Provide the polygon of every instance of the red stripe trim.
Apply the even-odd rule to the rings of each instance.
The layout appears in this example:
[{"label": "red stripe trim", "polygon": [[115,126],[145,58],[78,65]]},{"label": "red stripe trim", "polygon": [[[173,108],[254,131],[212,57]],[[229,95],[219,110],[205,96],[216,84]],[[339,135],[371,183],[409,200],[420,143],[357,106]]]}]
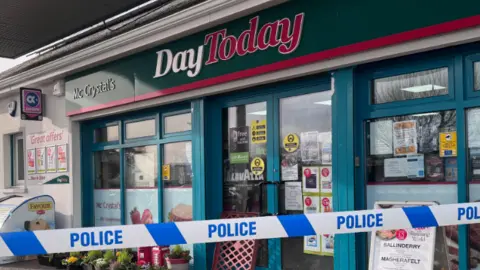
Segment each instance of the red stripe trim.
[{"label": "red stripe trim", "polygon": [[200,88],[206,87],[227,82],[280,70],[308,64],[319,61],[347,55],[409,41],[455,31],[480,25],[480,14],[470,17],[456,20],[435,25],[408,31],[357,43],[298,57],[291,59],[228,74],[195,82],[169,88],[137,96],[134,100],[130,98],[120,100],[85,108],[67,113],[68,116],[99,110],[122,105],[136,101],[141,101]]}]

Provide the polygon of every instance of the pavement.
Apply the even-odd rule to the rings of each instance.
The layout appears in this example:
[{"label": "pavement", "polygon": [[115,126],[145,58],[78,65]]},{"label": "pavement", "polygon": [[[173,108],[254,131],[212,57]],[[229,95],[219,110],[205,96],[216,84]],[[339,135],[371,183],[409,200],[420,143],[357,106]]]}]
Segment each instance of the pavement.
[{"label": "pavement", "polygon": [[39,269],[48,269],[53,270],[56,268],[52,267],[45,266],[39,265],[39,264],[37,260],[28,260],[30,261],[25,261],[8,264],[0,265],[0,270],[16,270]]}]

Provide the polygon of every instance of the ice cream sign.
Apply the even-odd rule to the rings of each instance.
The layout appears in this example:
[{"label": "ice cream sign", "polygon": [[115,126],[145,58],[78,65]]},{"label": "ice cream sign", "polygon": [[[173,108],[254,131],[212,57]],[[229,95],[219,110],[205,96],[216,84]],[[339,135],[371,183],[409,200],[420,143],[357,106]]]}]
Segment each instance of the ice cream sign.
[{"label": "ice cream sign", "polygon": [[[228,34],[228,29],[222,29],[212,33],[207,34],[204,39],[204,43],[195,48],[191,48],[187,50],[174,52],[170,49],[164,49],[157,52],[157,58],[154,78],[160,78],[172,72],[177,73],[186,72],[187,76],[192,78],[197,76],[200,73],[203,66],[217,63],[221,61],[227,61],[236,56],[242,57],[248,54],[253,54],[258,51],[263,51],[271,49],[276,49],[279,54],[288,55],[295,51],[300,44],[305,13],[298,13],[293,20],[285,18],[259,25],[260,16],[256,16],[249,21],[249,28],[243,31],[238,37]],[[204,46],[208,46],[208,54],[205,58],[205,54]]]}]

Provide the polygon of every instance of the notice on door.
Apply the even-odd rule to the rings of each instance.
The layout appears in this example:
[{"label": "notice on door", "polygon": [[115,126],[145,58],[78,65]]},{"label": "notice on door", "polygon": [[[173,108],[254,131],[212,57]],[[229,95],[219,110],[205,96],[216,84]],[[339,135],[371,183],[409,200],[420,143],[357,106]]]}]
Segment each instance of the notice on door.
[{"label": "notice on door", "polygon": [[442,132],[439,134],[440,148],[440,157],[453,157],[457,156],[457,135],[456,131],[451,131],[453,132]]},{"label": "notice on door", "polygon": [[266,120],[255,120],[251,122],[251,139],[253,144],[262,144],[266,143],[267,139],[266,137],[267,135],[267,124]]},{"label": "notice on door", "polygon": [[[381,270],[385,269],[406,270],[428,270],[433,269],[435,246],[436,228],[430,228],[401,229],[395,230],[383,230],[372,233],[371,240],[371,244],[369,270]],[[374,208],[381,208],[381,205],[393,205],[393,207],[407,207],[427,205],[434,205],[434,203],[413,203],[408,202],[403,203],[387,202],[377,202]]]}]

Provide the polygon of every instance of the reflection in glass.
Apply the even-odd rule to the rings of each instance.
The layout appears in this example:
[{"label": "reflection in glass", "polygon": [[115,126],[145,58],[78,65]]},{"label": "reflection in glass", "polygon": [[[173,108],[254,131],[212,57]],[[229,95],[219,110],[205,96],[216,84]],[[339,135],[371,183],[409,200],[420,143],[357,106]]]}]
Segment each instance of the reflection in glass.
[{"label": "reflection in glass", "polygon": [[164,126],[165,132],[166,134],[170,133],[174,133],[187,131],[191,130],[192,126],[191,125],[191,113],[184,113],[186,114],[181,114],[169,116],[164,117],[165,128]]},{"label": "reflection in glass", "polygon": [[[321,168],[325,175],[330,174],[332,162],[331,155],[332,109],[331,98],[333,91],[325,91],[317,93],[286,98],[280,100],[280,144],[281,180],[289,182],[280,186],[279,202],[281,214],[303,214],[305,210],[303,200],[298,204],[294,205],[290,202],[287,209],[285,202],[286,186],[298,185],[302,184],[302,173],[307,167]],[[301,270],[306,269],[333,269],[333,256],[334,243],[333,236],[314,236],[320,247],[324,242],[323,255],[321,247],[318,254],[305,254],[305,243],[311,238],[298,237],[281,239],[282,247],[282,263],[283,269]],[[332,192],[332,183],[327,181],[318,189],[326,194]],[[309,243],[311,251],[315,252],[316,244]],[[300,139],[298,146],[294,136]],[[331,211],[331,205],[328,209],[321,209],[325,211]],[[326,196],[328,200],[332,197]],[[291,193],[292,188],[288,187]]]},{"label": "reflection in glass", "polygon": [[378,104],[406,100],[417,99],[435,96],[448,95],[448,68],[439,68],[430,70],[406,74],[384,78],[374,80],[373,89],[373,103]]},{"label": "reflection in glass", "polygon": [[108,142],[115,141],[119,140],[119,136],[118,125],[111,125],[113,126],[109,126],[95,129],[94,132],[94,142],[97,143]]},{"label": "reflection in glass", "polygon": [[158,186],[157,179],[158,179],[157,156],[157,145],[152,145],[150,146],[145,146],[139,147],[129,148],[125,150],[126,163],[125,174],[126,188],[147,188],[154,187]]},{"label": "reflection in glass", "polygon": [[[266,169],[261,173],[254,174],[249,166],[255,157],[260,158],[266,167],[267,161],[266,142],[267,131],[266,128],[267,111],[266,102],[261,102],[231,107],[223,110],[223,181],[224,185],[223,200],[223,210],[228,211],[247,212],[266,213],[267,209],[267,202],[265,188],[260,183],[266,179]],[[259,244],[259,252],[257,255],[257,266],[268,267],[268,240],[261,240]]]},{"label": "reflection in glass", "polygon": [[406,182],[415,183],[420,181],[427,182],[457,182],[457,167],[456,158],[458,150],[454,146],[451,150],[448,145],[456,145],[456,111],[442,111],[377,119],[368,122],[367,159],[367,174],[369,182]]},{"label": "reflection in glass", "polygon": [[96,152],[94,152],[94,158],[95,180],[95,188],[100,189],[116,189],[120,188],[120,159],[119,150],[116,149],[112,150],[107,150]]},{"label": "reflection in glass", "polygon": [[150,119],[148,120],[140,121],[127,123],[125,132],[126,134],[126,138],[129,139],[145,137],[154,136],[156,133],[156,120],[154,119]]}]

